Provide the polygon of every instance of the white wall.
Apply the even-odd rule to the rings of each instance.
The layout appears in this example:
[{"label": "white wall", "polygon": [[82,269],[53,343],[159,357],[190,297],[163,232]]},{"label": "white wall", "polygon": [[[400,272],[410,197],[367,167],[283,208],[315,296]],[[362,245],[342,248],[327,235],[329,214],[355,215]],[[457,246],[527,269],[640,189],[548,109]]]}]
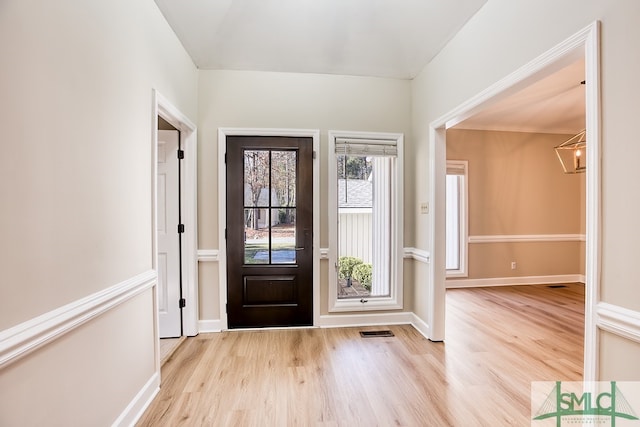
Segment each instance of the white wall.
[{"label": "white wall", "polygon": [[[319,129],[321,134],[320,161],[320,203],[321,221],[320,245],[324,248],[328,247],[327,200],[327,130],[394,132],[405,133],[406,158],[411,157],[410,118],[410,82],[405,80],[325,75],[232,71],[199,71],[199,120],[198,187],[199,249],[218,249],[218,172],[217,131],[219,127]],[[215,297],[201,303],[201,319],[219,318],[217,268],[201,262],[199,278],[201,293]],[[321,313],[326,315],[326,261],[321,266]],[[405,194],[413,194],[410,169],[405,169]],[[406,240],[412,240],[411,231],[405,231]],[[411,206],[411,197],[404,206]],[[405,284],[405,289],[410,289],[410,284]]]},{"label": "white wall", "polygon": [[[603,230],[602,301],[640,312],[640,300],[634,278],[640,229],[635,218],[640,205],[640,193],[628,190],[628,184],[640,180],[640,173],[632,164],[640,154],[640,144],[635,143],[635,123],[640,115],[640,89],[635,80],[640,73],[640,51],[633,47],[632,40],[640,40],[640,3],[635,0],[568,0],[560,2],[549,0],[530,0],[514,2],[509,0],[492,0],[487,3],[413,82],[413,135],[416,141],[415,162],[416,200],[427,200],[429,196],[428,175],[429,144],[428,139],[429,123],[451,110],[596,20],[601,20],[602,86],[602,160]],[[416,221],[416,247],[429,250],[429,216],[419,216]],[[416,290],[415,312],[422,318],[428,318],[426,284]],[[601,376],[606,378],[613,368],[613,358],[602,358],[600,369]],[[428,267],[416,264],[415,277],[428,277]],[[615,347],[605,354],[617,351],[617,340],[602,340],[602,344]],[[637,345],[635,349],[635,361],[640,357]],[[640,379],[630,374],[627,380]]]},{"label": "white wall", "polygon": [[[197,70],[152,0],[63,0],[52,2],[5,0],[0,5],[0,124],[3,131],[0,164],[0,193],[3,202],[0,212],[0,269],[3,275],[0,290],[0,334],[23,323],[123,282],[152,268],[151,188],[152,88],[156,89],[192,119],[197,115]],[[106,425],[112,423],[155,371],[153,310],[153,290],[148,290],[16,362],[0,368],[0,425]]]}]

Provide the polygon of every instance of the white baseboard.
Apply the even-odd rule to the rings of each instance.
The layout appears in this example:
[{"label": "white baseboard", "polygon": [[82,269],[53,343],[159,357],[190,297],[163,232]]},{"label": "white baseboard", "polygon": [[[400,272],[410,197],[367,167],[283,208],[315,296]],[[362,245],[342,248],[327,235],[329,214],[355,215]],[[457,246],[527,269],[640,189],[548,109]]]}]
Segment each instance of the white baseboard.
[{"label": "white baseboard", "polygon": [[199,333],[205,333],[220,332],[225,328],[221,319],[207,319],[205,320],[198,320],[198,329]]},{"label": "white baseboard", "polygon": [[[311,326],[313,327],[329,328],[336,327],[369,326],[399,324],[411,324],[413,320],[413,313],[405,312],[397,312],[399,313],[358,314],[321,315],[318,325]],[[226,329],[221,319],[209,319],[205,320],[200,320],[198,323],[200,333],[209,333],[220,332]]]},{"label": "white baseboard", "polygon": [[474,279],[446,279],[446,288],[486,287],[495,286],[527,285],[542,284],[549,284],[568,283],[579,282],[584,283],[584,275],[574,274],[568,275],[533,276],[517,277],[492,278]]},{"label": "white baseboard", "polygon": [[320,322],[318,326],[322,328],[356,327],[365,326],[376,326],[410,324],[427,339],[430,339],[430,326],[413,312],[401,312],[399,313],[365,314],[333,315],[326,315],[320,316]]},{"label": "white baseboard", "polygon": [[423,320],[414,313],[411,313],[412,317],[412,321],[411,322],[412,326],[426,338],[429,339],[431,334],[430,331],[430,326]]},{"label": "white baseboard", "polygon": [[125,409],[112,425],[112,427],[130,426],[134,426],[136,422],[140,419],[159,391],[160,389],[160,376],[156,371]]},{"label": "white baseboard", "polygon": [[[328,328],[351,327],[370,326],[379,326],[399,324],[410,324],[416,328],[425,338],[429,339],[430,331],[429,325],[412,312],[397,312],[399,313],[357,314],[321,315],[319,323],[313,327]],[[200,320],[198,324],[200,333],[211,333],[220,332],[224,330],[221,319],[210,319],[208,320]],[[264,331],[264,328],[259,329]]]},{"label": "white baseboard", "polygon": [[318,326],[322,328],[345,327],[371,326],[401,324],[411,324],[413,319],[413,313],[409,312],[400,312],[396,313],[361,314],[320,315]]}]

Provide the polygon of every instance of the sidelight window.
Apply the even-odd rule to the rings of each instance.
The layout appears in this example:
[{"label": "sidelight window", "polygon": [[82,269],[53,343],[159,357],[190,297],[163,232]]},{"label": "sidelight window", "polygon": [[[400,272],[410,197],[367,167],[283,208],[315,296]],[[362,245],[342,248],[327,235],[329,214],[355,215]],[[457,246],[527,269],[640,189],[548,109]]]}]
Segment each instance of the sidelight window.
[{"label": "sidelight window", "polygon": [[445,199],[446,237],[446,273],[447,277],[467,277],[467,244],[468,236],[467,201],[468,197],[467,188],[467,161],[448,160],[447,162],[446,185]]},{"label": "sidelight window", "polygon": [[402,149],[403,136],[396,134],[329,132],[329,170],[330,200],[329,205],[330,253],[330,311],[395,308],[402,307]]}]

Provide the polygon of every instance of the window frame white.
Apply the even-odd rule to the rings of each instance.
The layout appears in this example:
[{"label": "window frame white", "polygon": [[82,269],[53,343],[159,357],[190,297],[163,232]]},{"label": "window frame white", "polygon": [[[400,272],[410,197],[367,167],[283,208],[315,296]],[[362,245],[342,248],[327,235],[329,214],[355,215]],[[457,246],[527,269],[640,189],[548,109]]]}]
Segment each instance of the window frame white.
[{"label": "window frame white", "polygon": [[[403,164],[403,149],[404,135],[400,133],[362,132],[329,130],[328,135],[328,201],[329,261],[328,274],[329,278],[328,301],[328,312],[339,312],[377,310],[403,310],[403,225],[404,221],[403,204],[403,183],[404,179]],[[391,281],[388,296],[372,296],[365,299],[349,298],[338,299],[338,276],[337,272],[338,258],[338,186],[336,144],[336,139],[373,140],[385,140],[394,141],[397,149],[397,155],[395,163],[394,191],[392,191],[392,216],[393,220],[391,232],[392,237],[391,246]]]},{"label": "window frame white", "polygon": [[[468,190],[469,186],[468,173],[468,161],[464,160],[446,160],[446,166],[447,170],[446,175],[457,175],[462,177],[459,183],[459,243],[459,269],[446,269],[446,278],[461,278],[468,277]],[[455,173],[450,173],[450,171],[455,171]]]}]

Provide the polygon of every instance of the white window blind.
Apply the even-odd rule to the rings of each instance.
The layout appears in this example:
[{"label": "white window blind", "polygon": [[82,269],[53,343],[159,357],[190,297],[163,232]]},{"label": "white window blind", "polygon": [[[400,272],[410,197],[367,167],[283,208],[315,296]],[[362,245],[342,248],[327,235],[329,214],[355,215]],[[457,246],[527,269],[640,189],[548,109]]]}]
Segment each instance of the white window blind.
[{"label": "white window blind", "polygon": [[447,162],[447,167],[446,174],[449,175],[465,175],[466,173],[466,165],[463,163],[453,163]]},{"label": "white window blind", "polygon": [[336,138],[335,143],[335,150],[337,154],[359,156],[376,156],[397,157],[397,142],[393,140],[377,139],[341,138]]}]

